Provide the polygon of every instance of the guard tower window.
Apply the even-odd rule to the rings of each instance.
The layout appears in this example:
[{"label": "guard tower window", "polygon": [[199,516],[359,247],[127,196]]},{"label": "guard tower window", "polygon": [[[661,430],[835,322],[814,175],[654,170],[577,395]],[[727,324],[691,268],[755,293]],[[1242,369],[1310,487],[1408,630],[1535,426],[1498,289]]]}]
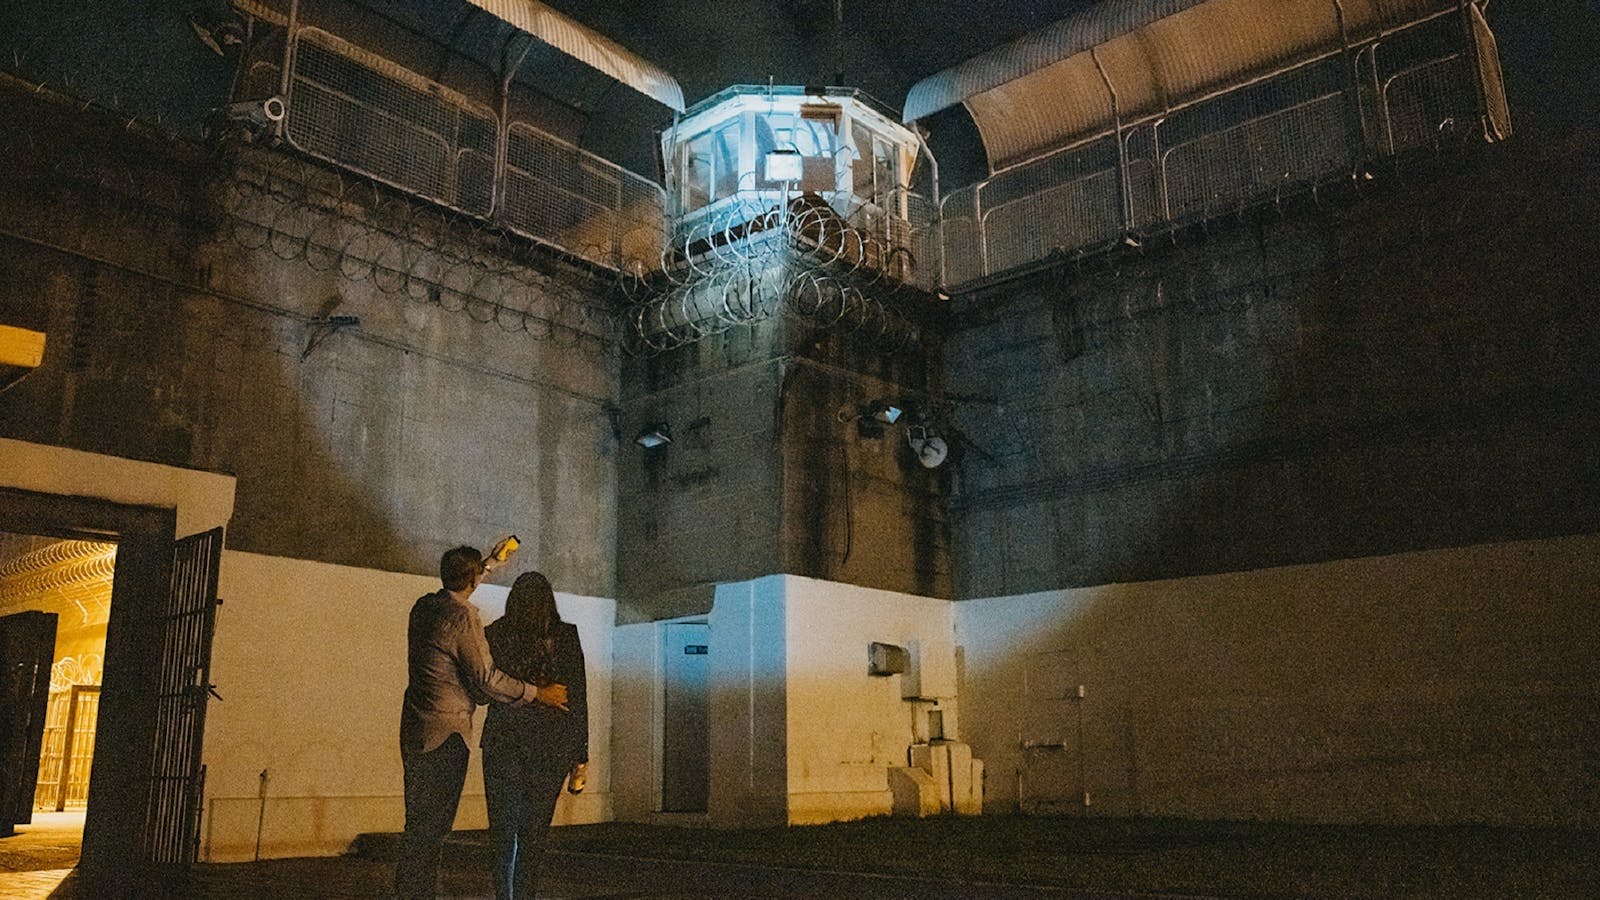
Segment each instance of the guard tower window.
[{"label": "guard tower window", "polygon": [[697,136],[684,145],[685,156],[683,170],[686,210],[696,210],[732,195],[739,189],[739,128],[736,122],[712,132]]},{"label": "guard tower window", "polygon": [[[729,229],[805,194],[828,205],[843,220],[887,234],[891,219],[905,219],[911,169],[918,152],[917,138],[890,113],[856,90],[846,88],[810,89],[793,86],[741,86],[733,86],[695,105],[663,136],[662,157],[672,161],[673,207],[669,213],[678,231]],[[769,161],[784,168],[769,172]]]},{"label": "guard tower window", "polygon": [[875,135],[858,121],[852,126],[852,157],[851,162],[853,191],[857,196],[867,199],[880,206],[884,206],[890,193],[901,185],[897,171],[895,146],[880,136]]}]

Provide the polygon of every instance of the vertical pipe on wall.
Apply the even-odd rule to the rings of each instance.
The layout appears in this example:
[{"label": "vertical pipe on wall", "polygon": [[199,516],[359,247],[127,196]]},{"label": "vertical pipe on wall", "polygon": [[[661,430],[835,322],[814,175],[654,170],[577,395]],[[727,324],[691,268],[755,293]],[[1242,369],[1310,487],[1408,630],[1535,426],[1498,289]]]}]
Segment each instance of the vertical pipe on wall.
[{"label": "vertical pipe on wall", "polygon": [[280,79],[279,94],[286,106],[285,115],[272,126],[278,138],[288,139],[288,106],[290,102],[294,57],[298,28],[298,18],[299,0],[291,0],[286,26],[283,59],[280,70]]},{"label": "vertical pipe on wall", "polygon": [[505,186],[505,174],[508,158],[509,128],[509,87],[532,46],[533,38],[526,40],[514,63],[510,59],[510,51],[515,34],[507,38],[502,59],[503,74],[499,86],[499,120],[496,124],[496,143],[491,182],[491,200],[488,215],[492,220],[498,216],[504,200]]},{"label": "vertical pipe on wall", "polygon": [[931,186],[931,206],[934,216],[931,245],[935,248],[939,256],[937,267],[937,287],[942,289],[946,283],[946,272],[942,225],[943,213],[940,191],[939,170],[937,161],[919,129],[914,127],[913,132],[917,140],[919,152],[927,158],[930,166]]},{"label": "vertical pipe on wall", "polygon": [[258,800],[258,819],[255,838],[254,859],[259,862],[264,820],[264,814],[268,776],[268,770],[264,769],[259,773]]},{"label": "vertical pipe on wall", "polygon": [[1120,98],[1100,58],[1097,46],[1090,46],[1090,57],[1108,93],[1113,117],[1114,137],[1117,147],[1117,155],[1119,199],[1124,234],[1133,230],[1133,225],[1127,157],[1127,149],[1124,140],[1124,129],[1121,111]]},{"label": "vertical pipe on wall", "polygon": [[1358,73],[1360,53],[1352,54],[1352,47],[1349,36],[1347,14],[1342,0],[1332,0],[1345,63],[1349,76],[1349,98],[1346,104],[1346,140],[1351,156],[1349,162],[1353,168],[1366,153],[1367,148],[1364,104],[1362,98]]}]

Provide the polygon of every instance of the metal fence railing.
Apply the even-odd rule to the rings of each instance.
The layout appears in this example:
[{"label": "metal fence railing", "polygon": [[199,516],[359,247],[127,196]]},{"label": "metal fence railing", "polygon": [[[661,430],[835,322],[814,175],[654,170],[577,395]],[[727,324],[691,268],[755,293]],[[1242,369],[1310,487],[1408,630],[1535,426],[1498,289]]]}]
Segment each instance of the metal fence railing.
[{"label": "metal fence railing", "polygon": [[[623,271],[657,263],[663,246],[666,225],[664,196],[660,185],[522,121],[505,120],[493,109],[322,29],[275,20],[283,29],[283,41],[262,43],[247,63],[234,100],[258,99],[281,92],[286,108],[281,135],[296,150],[504,228],[602,266]],[[289,60],[290,77],[282,78],[283,60]]]},{"label": "metal fence railing", "polygon": [[948,194],[941,205],[943,285],[955,288],[1057,256],[1110,246],[1145,231],[1201,220],[1350,175],[1365,160],[1394,156],[1472,134],[1486,100],[1499,95],[1498,68],[1479,65],[1480,55],[1464,44],[1459,18],[1444,14],[1366,43],[1287,67],[1181,106],[1002,170],[975,185]]}]

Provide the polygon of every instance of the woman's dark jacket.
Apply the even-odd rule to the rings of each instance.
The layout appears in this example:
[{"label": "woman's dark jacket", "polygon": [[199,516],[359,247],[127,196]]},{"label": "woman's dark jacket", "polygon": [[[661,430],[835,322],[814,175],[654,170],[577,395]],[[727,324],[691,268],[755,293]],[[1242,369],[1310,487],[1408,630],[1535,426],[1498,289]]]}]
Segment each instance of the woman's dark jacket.
[{"label": "woman's dark jacket", "polygon": [[525,640],[526,630],[502,617],[484,629],[495,665],[511,676],[536,684],[562,683],[568,687],[568,712],[537,703],[515,708],[501,703],[490,704],[480,743],[485,747],[515,743],[534,752],[553,767],[565,769],[578,762],[588,762],[588,719],[584,657],[576,625],[560,621],[553,623],[549,653],[535,641]]}]

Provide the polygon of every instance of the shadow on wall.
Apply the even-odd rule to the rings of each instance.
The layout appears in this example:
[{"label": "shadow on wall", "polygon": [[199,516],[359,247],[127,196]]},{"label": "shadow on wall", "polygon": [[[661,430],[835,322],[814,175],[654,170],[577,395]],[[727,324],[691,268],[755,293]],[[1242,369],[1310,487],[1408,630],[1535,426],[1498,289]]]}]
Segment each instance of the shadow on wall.
[{"label": "shadow on wall", "polygon": [[1600,650],[1587,625],[1600,610],[1600,538],[1590,536],[1451,549],[1246,572],[972,601],[957,606],[958,638],[964,649],[964,731],[988,764],[987,797],[990,810],[1344,823],[1472,823],[1593,828],[1600,819],[1594,784],[1600,768],[1600,721],[1592,702]]},{"label": "shadow on wall", "polygon": [[[1340,203],[1274,212],[1179,236],[1175,246],[1101,260],[1089,274],[1062,272],[968,300],[969,321],[953,340],[950,382],[1008,399],[1005,406],[964,408],[961,426],[994,457],[966,456],[957,493],[958,597],[1051,593],[963,605],[963,620],[1010,634],[1024,652],[966,644],[968,681],[1000,687],[986,714],[966,706],[977,752],[991,762],[991,800],[1003,771],[1023,772],[1022,805],[1036,811],[1098,809],[1121,813],[1345,821],[1490,822],[1592,826],[1600,727],[1579,698],[1593,693],[1593,573],[1583,535],[1600,530],[1600,407],[1595,403],[1600,313],[1586,300],[1600,283],[1594,166],[1600,133],[1555,108],[1568,87],[1584,109],[1600,100],[1575,33],[1600,41],[1595,20],[1509,7],[1497,22],[1518,135],[1505,145],[1464,147],[1409,161]],[[1549,53],[1567,67],[1553,76]]]},{"label": "shadow on wall", "polygon": [[[0,398],[6,436],[132,458],[238,474],[238,508],[228,538],[233,549],[394,571],[432,573],[445,547],[516,531],[557,581],[594,595],[609,591],[611,437],[601,400],[584,392],[606,390],[610,363],[591,349],[553,348],[426,305],[416,305],[301,258],[279,261],[269,240],[255,250],[239,247],[207,198],[217,162],[191,148],[167,147],[48,101],[11,95],[0,114],[31,148],[0,184],[0,240],[8,246],[0,305],[8,322],[49,332],[46,364]],[[57,152],[80,155],[96,147],[105,171],[98,182],[64,179],[45,164]],[[562,360],[573,374],[550,390],[515,372]],[[360,317],[358,330],[329,330],[315,320],[334,314]]]}]

